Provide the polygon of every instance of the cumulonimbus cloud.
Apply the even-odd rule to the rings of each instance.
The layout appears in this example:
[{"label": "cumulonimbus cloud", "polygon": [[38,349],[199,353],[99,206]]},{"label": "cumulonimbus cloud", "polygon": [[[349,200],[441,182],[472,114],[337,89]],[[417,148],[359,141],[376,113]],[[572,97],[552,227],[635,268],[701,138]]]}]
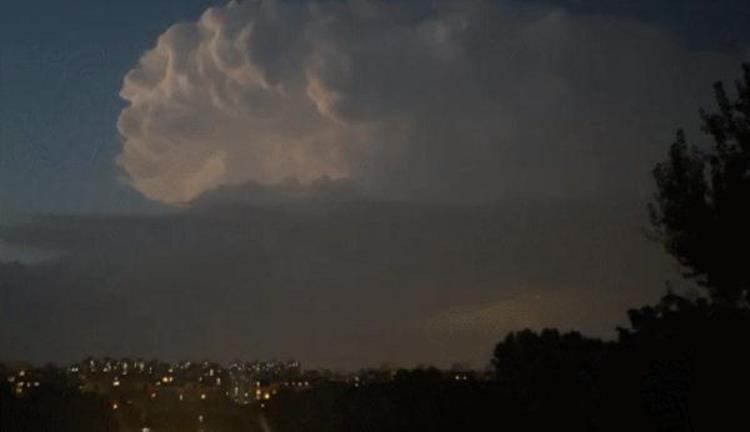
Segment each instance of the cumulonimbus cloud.
[{"label": "cumulonimbus cloud", "polygon": [[411,6],[365,0],[342,2],[287,2],[265,0],[234,3],[207,10],[197,21],[171,26],[126,76],[120,95],[128,102],[117,123],[124,142],[118,161],[131,184],[149,198],[170,203],[187,202],[218,186],[254,182],[268,185],[292,178],[306,184],[321,178],[351,179],[380,195],[487,200],[519,193],[554,196],[611,192],[626,185],[642,184],[650,165],[661,155],[674,127],[689,121],[713,80],[726,76],[737,63],[723,55],[691,52],[671,33],[627,19],[602,16],[577,16],[556,8],[519,6],[515,3],[475,1],[441,2],[439,6]]}]

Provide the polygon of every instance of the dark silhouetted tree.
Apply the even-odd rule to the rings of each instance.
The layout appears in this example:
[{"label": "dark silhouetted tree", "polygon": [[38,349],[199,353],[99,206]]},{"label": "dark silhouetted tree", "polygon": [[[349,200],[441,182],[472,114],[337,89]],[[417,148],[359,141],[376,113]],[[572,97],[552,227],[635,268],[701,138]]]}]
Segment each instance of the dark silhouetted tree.
[{"label": "dark silhouetted tree", "polygon": [[721,302],[711,302],[704,298],[692,300],[669,293],[656,305],[629,310],[630,329],[620,328],[616,354],[609,376],[618,383],[607,392],[626,395],[629,400],[637,400],[653,424],[662,426],[657,430],[728,430],[739,414],[743,412],[746,398],[740,396],[750,388],[750,355],[743,341],[750,339],[750,310]]},{"label": "dark silhouetted tree", "polygon": [[598,380],[604,360],[610,345],[598,339],[587,338],[577,332],[561,333],[555,329],[546,329],[538,333],[527,329],[509,334],[495,348],[492,363],[495,368],[497,383],[509,391],[511,397],[517,404],[515,410],[529,421],[535,418],[549,419],[553,417],[558,424],[563,423],[578,430],[592,429],[597,422],[596,407]]},{"label": "dark silhouetted tree", "polygon": [[716,83],[714,87],[718,111],[709,113],[701,110],[704,131],[713,141],[709,149],[700,149],[687,145],[684,132],[680,129],[670,150],[668,160],[658,164],[653,171],[658,190],[654,202],[650,204],[651,218],[657,234],[669,253],[688,269],[687,275],[708,289],[713,299],[734,304],[747,304],[750,281],[750,255],[745,252],[750,242],[750,64],[743,65],[744,77],[736,83],[737,98],[731,99],[722,83]]}]

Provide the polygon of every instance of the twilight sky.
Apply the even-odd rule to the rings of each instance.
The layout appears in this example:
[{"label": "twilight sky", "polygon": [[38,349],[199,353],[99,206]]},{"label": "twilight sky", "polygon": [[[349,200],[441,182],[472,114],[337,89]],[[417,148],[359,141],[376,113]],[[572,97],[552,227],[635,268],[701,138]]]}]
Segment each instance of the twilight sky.
[{"label": "twilight sky", "polygon": [[712,82],[736,78],[741,62],[750,58],[750,6],[741,1],[682,0],[673,2],[568,0],[440,1],[162,1],[100,2],[81,0],[9,4],[0,18],[0,360],[69,361],[91,354],[181,358],[297,358],[306,364],[349,368],[386,362],[485,365],[493,344],[511,329],[557,325],[607,337],[625,318],[625,309],[658,299],[666,279],[677,279],[678,269],[643,233],[653,164],[663,157],[677,127],[684,126],[697,143],[699,106],[710,107]]}]

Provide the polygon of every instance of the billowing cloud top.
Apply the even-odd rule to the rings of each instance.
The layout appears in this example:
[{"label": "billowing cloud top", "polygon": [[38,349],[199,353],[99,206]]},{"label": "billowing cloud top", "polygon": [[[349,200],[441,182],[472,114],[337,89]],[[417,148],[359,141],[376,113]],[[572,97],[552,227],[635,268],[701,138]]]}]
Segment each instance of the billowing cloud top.
[{"label": "billowing cloud top", "polygon": [[648,167],[659,157],[675,126],[693,117],[698,95],[706,94],[711,82],[736,68],[736,62],[723,56],[691,52],[669,33],[623,18],[572,15],[556,8],[519,6],[515,3],[474,1],[440,2],[439,6],[407,6],[362,0],[345,2],[309,2],[249,1],[208,9],[197,22],[177,24],[168,29],[125,77],[121,95],[128,103],[117,123],[125,142],[118,160],[133,186],[151,199],[172,203],[187,202],[218,186],[249,182],[272,184],[291,178],[307,184],[321,178],[352,179],[373,193],[393,197],[459,198],[473,200],[492,200],[519,193],[549,196],[607,193],[623,185],[644,185]]}]

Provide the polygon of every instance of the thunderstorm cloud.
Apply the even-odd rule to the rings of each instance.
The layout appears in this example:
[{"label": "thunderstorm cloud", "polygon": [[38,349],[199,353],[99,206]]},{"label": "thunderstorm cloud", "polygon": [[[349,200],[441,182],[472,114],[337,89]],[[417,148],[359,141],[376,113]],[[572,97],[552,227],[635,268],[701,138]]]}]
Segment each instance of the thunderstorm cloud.
[{"label": "thunderstorm cloud", "polygon": [[492,201],[518,197],[599,196],[614,193],[643,193],[647,170],[660,155],[675,126],[692,120],[695,108],[706,99],[711,82],[737,66],[730,56],[693,50],[668,31],[623,17],[575,14],[548,6],[523,6],[514,2],[448,1],[429,6],[359,0],[342,2],[247,1],[209,9],[195,22],[178,23],[165,31],[126,76],[120,94],[128,103],[119,116],[118,126],[124,142],[118,161],[131,185],[151,199],[169,203],[185,203],[218,186],[255,182],[268,185],[292,179],[306,184],[321,179],[351,179],[373,196],[389,198]]},{"label": "thunderstorm cloud", "polygon": [[625,321],[627,308],[655,302],[664,291],[664,280],[679,278],[679,268],[642,232],[648,223],[645,207],[654,188],[649,171],[664,155],[679,125],[695,138],[699,106],[710,108],[712,82],[737,77],[739,53],[750,54],[746,39],[733,52],[708,42],[696,43],[674,27],[620,9],[645,9],[660,2],[471,0],[443,1],[262,1],[232,2],[165,29],[125,74],[119,93],[125,103],[116,122],[122,144],[115,159],[124,180],[158,207],[154,214],[49,215],[0,227],[0,353],[7,359],[71,361],[89,354],[221,359],[295,357],[306,364],[352,368],[384,362],[486,365],[493,345],[512,329],[552,326],[608,337]]}]

